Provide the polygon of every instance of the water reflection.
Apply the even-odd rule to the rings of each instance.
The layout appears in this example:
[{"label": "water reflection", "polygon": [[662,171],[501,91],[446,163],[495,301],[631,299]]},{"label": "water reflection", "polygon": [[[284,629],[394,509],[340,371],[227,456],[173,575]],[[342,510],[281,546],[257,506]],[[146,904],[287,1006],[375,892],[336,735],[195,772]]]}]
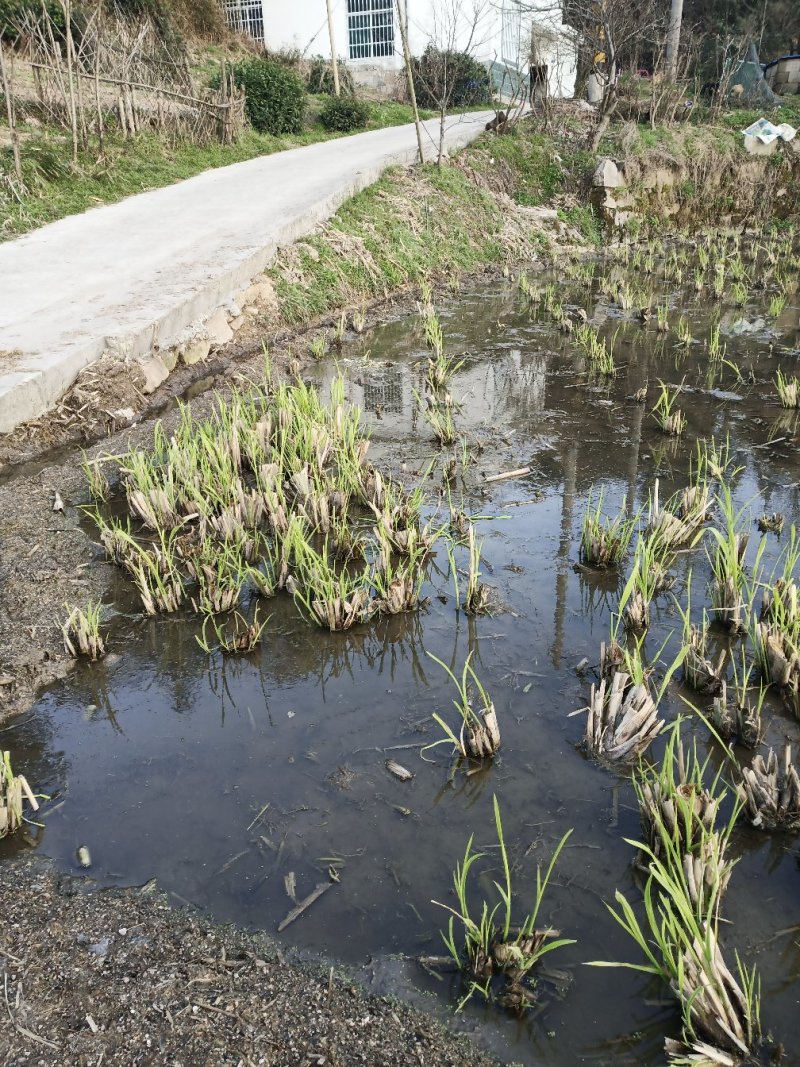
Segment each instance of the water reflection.
[{"label": "water reflection", "polygon": [[[709,396],[700,348],[681,356],[650,329],[626,322],[617,337],[621,374],[605,386],[587,379],[576,347],[517,303],[514,293],[478,285],[442,309],[448,343],[466,362],[454,386],[459,429],[482,448],[452,494],[481,519],[486,575],[504,609],[497,617],[470,618],[457,610],[443,555],[428,561],[427,609],[341,634],[325,635],[305,625],[286,596],[271,600],[267,640],[259,653],[238,659],[201,653],[195,620],[121,618],[110,640],[122,659],[86,667],[44,695],[31,724],[1,738],[40,789],[58,795],[24,847],[40,847],[69,870],[78,844],[89,843],[101,882],[143,882],[154,875],[171,893],[220,917],[273,930],[291,906],[282,880],[293,872],[300,894],[336,867],[342,881],[289,930],[291,943],[359,963],[369,956],[438,950],[442,915],[431,902],[445,896],[469,835],[492,856],[491,794],[499,798],[522,899],[533,893],[536,867],[568,827],[575,829],[548,902],[548,918],[579,941],[553,964],[562,978],[544,981],[541,1011],[519,1020],[474,1003],[466,1014],[501,1054],[525,1063],[661,1063],[664,1036],[678,1027],[676,1012],[632,972],[599,972],[581,966],[586,960],[634,957],[603,905],[619,887],[635,903],[642,894],[625,840],[640,833],[627,770],[616,775],[587,761],[578,748],[583,723],[568,714],[585,703],[588,685],[572,668],[584,656],[594,665],[617,600],[619,577],[574,569],[585,502],[593,485],[605,487],[609,512],[625,504],[631,514],[645,507],[656,475],[663,497],[683,486],[696,436],[730,437],[741,470],[734,482],[735,506],[798,514],[797,414],[768,410],[755,390],[736,403]],[[758,958],[769,996],[764,1015],[777,1032],[792,1033],[798,964],[796,938],[770,940],[796,920],[797,862],[786,841],[744,829],[735,837],[739,861],[726,900],[731,947],[778,944]],[[369,337],[370,359],[359,348],[342,352],[349,396],[370,414],[374,462],[422,471],[437,452],[412,403],[412,389],[420,389],[426,352],[419,331],[400,318]],[[441,749],[421,751],[440,736],[430,713],[451,711],[452,685],[426,651],[458,670],[469,652],[499,711],[503,741],[500,757],[491,768],[458,767]],[[632,400],[640,386],[659,377],[693,386],[680,400],[690,422],[685,440],[663,438],[646,406]],[[709,574],[703,551],[677,559],[674,590],[657,601],[647,647],[652,655],[680,624],[671,595],[684,599],[690,567],[697,607]],[[599,293],[565,287],[564,302],[585,307],[612,337],[621,319]],[[779,357],[732,336],[727,354],[738,361],[759,353],[759,377],[768,380]],[[797,727],[780,703],[769,701],[769,743],[797,737]],[[483,476],[528,465],[529,477],[491,484]],[[676,685],[666,708],[686,712],[681,695],[702,708],[696,696]],[[385,769],[391,756],[415,775],[401,783]],[[708,316],[699,305],[689,316],[698,335],[707,330]],[[782,544],[772,536],[764,561],[771,566]],[[724,766],[725,751],[708,746],[714,766]],[[321,388],[329,385],[335,369],[321,367]],[[713,647],[727,647],[728,639],[714,632]]]}]

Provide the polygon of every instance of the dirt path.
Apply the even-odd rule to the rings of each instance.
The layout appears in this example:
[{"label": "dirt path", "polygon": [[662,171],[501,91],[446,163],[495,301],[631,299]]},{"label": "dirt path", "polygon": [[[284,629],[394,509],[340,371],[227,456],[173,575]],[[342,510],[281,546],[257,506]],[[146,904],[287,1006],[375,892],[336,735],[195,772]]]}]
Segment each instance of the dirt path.
[{"label": "dirt path", "polygon": [[55,875],[43,861],[26,859],[5,866],[0,884],[0,913],[7,917],[0,930],[0,984],[3,988],[0,1064],[46,1067],[166,1065],[285,1065],[294,1067],[368,1065],[488,1067],[493,1061],[422,1013],[365,993],[332,970],[286,964],[279,949],[265,936],[217,926],[191,913],[171,909],[155,889],[92,891],[87,880]]}]

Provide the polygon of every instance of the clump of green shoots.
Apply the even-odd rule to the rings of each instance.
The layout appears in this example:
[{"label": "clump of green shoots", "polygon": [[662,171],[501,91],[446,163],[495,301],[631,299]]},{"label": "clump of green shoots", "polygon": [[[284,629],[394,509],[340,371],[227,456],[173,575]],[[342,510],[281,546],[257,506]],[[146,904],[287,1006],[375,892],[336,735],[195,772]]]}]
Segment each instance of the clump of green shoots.
[{"label": "clump of green shoots", "polygon": [[716,363],[725,361],[727,346],[721,339],[721,324],[718,322],[712,325],[709,336],[707,347],[709,360]]},{"label": "clump of green shoots", "polygon": [[596,371],[605,376],[613,376],[616,372],[616,367],[614,359],[614,338],[610,343],[600,337],[596,329],[588,323],[582,322],[577,325],[573,332],[573,344],[581,350]]},{"label": "clump of green shoots", "polygon": [[728,791],[722,783],[720,769],[706,786],[711,757],[700,763],[695,739],[690,749],[685,749],[681,735],[683,719],[678,718],[668,731],[667,741],[660,766],[656,767],[641,763],[634,777],[647,856],[653,856],[675,871],[683,870],[687,895],[699,919],[709,914],[717,917],[722,896],[729,882],[733,864],[726,856],[729,839],[739,812],[737,804],[722,831],[716,831],[717,818]]},{"label": "clump of green shoots", "polygon": [[676,601],[676,607],[683,621],[684,679],[689,686],[700,693],[715,694],[721,692],[724,676],[725,648],[721,649],[715,661],[710,658],[709,645],[708,618],[704,610],[700,625],[691,621],[691,572],[689,572],[687,583],[687,604],[685,609]]},{"label": "clump of green shoots", "polygon": [[[507,1007],[523,1010],[535,1001],[534,967],[546,954],[575,942],[561,937],[551,928],[537,928],[537,921],[556,862],[572,831],[568,831],[560,840],[544,873],[538,867],[534,904],[519,926],[513,926],[515,901],[510,862],[504,838],[499,806],[495,796],[493,803],[496,830],[503,874],[501,882],[493,881],[499,900],[492,904],[484,898],[479,912],[475,913],[470,908],[470,881],[474,866],[486,856],[473,848],[473,836],[468,841],[463,860],[457,864],[453,879],[457,904],[455,908],[437,901],[432,902],[451,913],[447,931],[442,936],[451,956],[469,982],[467,993],[459,1005],[459,1010],[477,991],[488,999],[492,997],[492,985],[495,978],[503,980],[504,988],[499,999]],[[460,926],[461,936],[456,937],[456,923]]]},{"label": "clump of green shoots", "polygon": [[443,332],[440,319],[432,305],[425,303],[421,310],[421,314],[426,344],[433,354],[434,359],[437,360],[442,357],[444,350],[444,343]]},{"label": "clump of green shoots", "polygon": [[0,840],[13,833],[22,825],[24,814],[23,804],[26,801],[34,811],[38,810],[38,801],[24,776],[14,774],[11,762],[11,755],[9,751],[0,751]]},{"label": "clump of green shoots", "polygon": [[780,316],[785,308],[787,299],[785,293],[777,293],[771,297],[768,309],[769,316],[776,318]]},{"label": "clump of green shoots", "polygon": [[744,307],[748,298],[748,291],[746,285],[741,281],[735,281],[731,287],[731,297],[733,302],[736,307]]},{"label": "clump of green shoots", "polygon": [[736,655],[732,657],[734,699],[732,705],[728,698],[728,683],[723,679],[720,694],[714,698],[711,716],[714,727],[722,739],[726,741],[737,740],[739,744],[752,749],[757,748],[763,739],[762,718],[762,710],[768,687],[763,681],[759,684],[755,700],[751,699],[751,694],[754,690],[751,680],[755,667],[755,662],[748,663],[745,649],[743,645],[740,650],[738,667]]},{"label": "clump of green shoots", "polygon": [[797,584],[798,565],[800,561],[800,539],[794,524],[790,530],[789,541],[781,557],[781,572],[774,572],[769,583],[764,587],[759,621],[751,626],[751,634],[762,674],[773,684],[792,693],[797,697],[800,693],[800,591]]},{"label": "clump of green shoots", "polygon": [[453,404],[448,396],[442,403],[435,399],[424,401],[416,390],[411,390],[418,408],[429,425],[438,443],[442,446],[448,446],[454,443],[457,437],[455,425],[453,418]]},{"label": "clump of green shoots", "polygon": [[651,533],[649,536],[640,536],[637,541],[632,571],[620,598],[620,605],[619,609],[625,629],[641,632],[647,629],[650,623],[650,604],[657,594],[668,588],[670,583],[667,577],[667,570],[673,555],[662,543],[659,538]]},{"label": "clump of green shoots", "polygon": [[618,624],[612,624],[610,643],[601,647],[600,686],[592,685],[588,707],[571,714],[587,714],[584,745],[589,754],[602,762],[622,762],[636,759],[642,755],[662,730],[664,723],[658,713],[658,706],[673,675],[682,661],[684,653],[680,652],[667,669],[656,693],[651,694],[649,680],[653,667],[645,665],[642,654],[644,637],[628,645],[622,645],[618,638]]},{"label": "clump of green shoots", "polygon": [[693,338],[688,321],[683,314],[679,319],[677,327],[677,332],[679,343],[688,349],[693,343]]},{"label": "clump of green shoots", "polygon": [[630,542],[636,523],[636,517],[628,517],[624,506],[614,517],[608,517],[603,512],[604,493],[601,489],[596,505],[590,493],[584,515],[580,545],[580,559],[586,565],[601,568],[611,568],[619,565],[624,557]]},{"label": "clump of green shoots", "polygon": [[659,381],[660,389],[659,397],[652,411],[653,416],[663,432],[672,436],[679,436],[685,427],[686,423],[685,415],[675,405],[680,391],[680,387],[672,389],[662,381]]},{"label": "clump of green shoots", "polygon": [[92,499],[97,503],[104,503],[108,498],[110,491],[110,485],[103,464],[108,461],[108,457],[99,456],[91,461],[84,452],[82,466]]},{"label": "clump of green shoots", "polygon": [[796,376],[790,377],[785,377],[779,367],[775,383],[782,406],[787,409],[797,409],[800,405],[800,379]]},{"label": "clump of green shoots", "polygon": [[467,590],[465,602],[465,610],[468,614],[475,615],[484,614],[490,611],[491,603],[491,591],[489,587],[481,582],[480,564],[482,543],[478,543],[476,539],[474,525],[470,522],[467,536],[468,554],[469,552],[468,565]]},{"label": "clump of green shoots", "polygon": [[[747,627],[749,606],[744,600],[748,582],[744,564],[744,560],[750,533],[739,528],[743,512],[734,513],[730,488],[723,482],[717,499],[725,522],[725,530],[711,528],[710,534],[714,542],[714,549],[708,553],[713,577],[711,585],[711,602],[714,615],[718,622],[733,632],[738,632]],[[754,567],[757,568],[766,543],[762,537]]]},{"label": "clump of green shoots", "polygon": [[354,573],[344,569],[336,570],[329,559],[326,544],[320,554],[308,542],[297,545],[294,590],[295,601],[304,615],[319,626],[334,631],[348,630],[355,624],[367,622],[377,609],[371,595],[371,578],[367,569]]},{"label": "clump of green shoots", "polygon": [[455,751],[463,758],[481,759],[494,757],[500,746],[500,732],[494,705],[471,664],[472,652],[467,657],[459,680],[452,671],[442,660],[428,652],[428,656],[436,662],[447,674],[455,686],[458,694],[458,699],[452,699],[460,719],[460,725],[458,735],[438,713],[433,713],[433,717],[446,736],[429,747],[435,747],[442,744],[452,744]]},{"label": "clump of green shoots", "polygon": [[104,639],[100,632],[102,613],[102,603],[90,601],[84,609],[77,606],[63,605],[68,615],[61,625],[65,649],[73,657],[84,656],[94,661],[104,656],[106,651]]},{"label": "clump of green shoots", "polygon": [[[659,819],[653,826],[660,848],[660,855],[646,843],[630,841],[647,863],[648,877],[644,892],[645,921],[640,921],[623,893],[616,892],[617,909],[608,907],[612,916],[637,945],[645,958],[642,963],[619,963],[597,962],[594,966],[630,968],[661,978],[669,987],[682,1008],[683,1041],[667,1041],[667,1049],[672,1063],[730,1064],[751,1056],[760,1039],[760,985],[755,969],[748,971],[737,958],[737,977],[728,969],[719,944],[719,898],[730,870],[723,852],[731,825],[720,830],[704,825],[701,813],[686,805],[684,815],[691,817],[691,823],[677,823],[674,832],[667,820]],[[703,805],[706,817],[715,815],[715,797],[711,794]],[[694,839],[690,853],[682,853],[690,831]],[[701,887],[697,885],[697,872],[705,879]],[[697,781],[690,784],[693,793],[697,788]],[[669,770],[664,777],[669,785]]]}]

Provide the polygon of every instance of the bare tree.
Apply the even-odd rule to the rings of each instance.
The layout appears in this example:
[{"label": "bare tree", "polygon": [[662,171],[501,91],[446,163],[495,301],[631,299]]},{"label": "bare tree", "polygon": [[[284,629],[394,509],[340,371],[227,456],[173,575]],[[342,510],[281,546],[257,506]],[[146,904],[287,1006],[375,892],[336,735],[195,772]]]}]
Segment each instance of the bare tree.
[{"label": "bare tree", "polygon": [[455,94],[459,84],[459,69],[464,57],[474,58],[487,44],[494,30],[493,5],[490,0],[435,0],[432,8],[428,47],[422,61],[415,65],[415,77],[423,82],[427,95],[432,101],[439,116],[439,129],[437,160],[440,167],[443,160],[447,115],[456,102]]}]

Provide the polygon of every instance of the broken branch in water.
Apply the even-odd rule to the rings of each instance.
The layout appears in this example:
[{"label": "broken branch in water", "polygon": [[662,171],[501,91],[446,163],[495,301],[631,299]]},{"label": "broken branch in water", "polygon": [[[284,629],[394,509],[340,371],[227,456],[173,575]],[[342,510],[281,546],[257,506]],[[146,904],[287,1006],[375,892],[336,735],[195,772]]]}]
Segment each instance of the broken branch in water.
[{"label": "broken branch in water", "polygon": [[280,923],[278,927],[279,934],[298,918],[314,903],[326,892],[331,888],[334,883],[330,881],[323,883],[319,883],[312,892],[295,906]]}]

